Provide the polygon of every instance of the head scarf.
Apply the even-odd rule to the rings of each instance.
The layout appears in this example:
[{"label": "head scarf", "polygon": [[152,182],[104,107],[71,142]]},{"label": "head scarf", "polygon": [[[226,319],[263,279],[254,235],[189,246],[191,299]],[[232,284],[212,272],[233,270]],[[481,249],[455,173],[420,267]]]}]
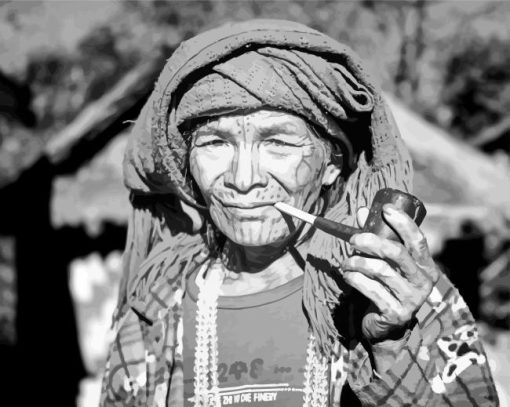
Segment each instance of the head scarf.
[{"label": "head scarf", "polygon": [[[340,145],[349,168],[325,210],[325,217],[355,226],[355,214],[358,208],[369,205],[377,191],[385,186],[409,191],[412,178],[412,166],[395,124],[378,88],[365,70],[358,56],[348,47],[317,31],[297,23],[277,20],[252,20],[247,22],[230,24],[203,33],[182,43],[167,62],[132,131],[124,159],[124,182],[130,190],[133,208],[124,259],[124,271],[116,317],[120,318],[128,306],[134,307],[141,315],[150,316],[150,310],[144,309],[144,299],[162,279],[175,285],[183,284],[190,264],[203,261],[201,254],[212,255],[208,238],[209,222],[203,217],[204,226],[198,234],[189,217],[185,215],[180,202],[197,207],[197,195],[188,177],[186,125],[190,120],[202,119],[247,109],[268,108],[281,110],[303,117],[320,129],[322,134]],[[343,259],[350,254],[349,244],[317,231],[312,237],[306,258],[303,302],[311,328],[324,355],[330,355],[337,340],[345,339],[332,316],[343,302],[345,288],[337,272]]]}]

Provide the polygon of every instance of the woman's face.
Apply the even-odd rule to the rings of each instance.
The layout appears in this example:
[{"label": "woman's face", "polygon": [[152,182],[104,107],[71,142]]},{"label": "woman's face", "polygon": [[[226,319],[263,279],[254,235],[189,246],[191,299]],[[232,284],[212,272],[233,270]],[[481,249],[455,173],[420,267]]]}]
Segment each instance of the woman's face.
[{"label": "woman's face", "polygon": [[330,144],[315,135],[303,119],[291,114],[268,110],[260,110],[250,114],[224,116],[199,127],[192,134],[189,162],[191,172],[209,208],[211,218],[220,231],[237,244],[248,246],[259,246],[286,241],[301,221],[293,220],[294,226],[288,223],[274,206],[274,202],[284,202],[311,213],[319,197],[321,186],[333,183],[341,170],[330,162]]}]

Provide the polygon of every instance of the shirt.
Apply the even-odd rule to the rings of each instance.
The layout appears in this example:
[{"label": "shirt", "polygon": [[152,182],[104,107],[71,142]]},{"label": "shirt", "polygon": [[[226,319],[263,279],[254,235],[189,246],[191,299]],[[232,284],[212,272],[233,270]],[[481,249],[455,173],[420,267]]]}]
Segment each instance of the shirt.
[{"label": "shirt", "polygon": [[[308,325],[302,310],[302,299],[301,290],[304,277],[300,276],[283,285],[263,292],[239,296],[220,296],[218,300],[217,328],[219,353],[218,374],[222,405],[239,406],[253,405],[263,407],[302,405],[304,373],[308,335]],[[184,374],[184,394],[185,406],[193,406],[194,380],[193,366],[196,341],[196,320],[198,288],[195,282],[196,273],[188,280],[186,296],[183,301],[183,323],[184,329],[183,352]]]}]

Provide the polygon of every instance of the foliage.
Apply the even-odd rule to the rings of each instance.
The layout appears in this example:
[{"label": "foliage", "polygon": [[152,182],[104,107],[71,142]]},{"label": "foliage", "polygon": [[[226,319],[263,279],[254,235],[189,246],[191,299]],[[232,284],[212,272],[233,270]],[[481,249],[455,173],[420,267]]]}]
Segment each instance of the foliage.
[{"label": "foliage", "polygon": [[116,44],[117,40],[110,27],[102,26],[94,30],[79,43],[75,52],[71,53],[57,52],[33,54],[26,69],[25,79],[31,84],[35,96],[34,105],[39,121],[39,129],[60,127],[68,122],[87,104],[103,95],[136,61],[132,53],[122,53],[118,51]]},{"label": "foliage", "polygon": [[452,118],[450,124],[452,130],[467,137],[474,136],[503,119],[510,110],[510,39],[506,40],[498,38],[483,39],[478,37],[470,39],[459,49],[449,57],[445,74],[442,98],[452,111]]},{"label": "foliage", "polygon": [[[474,28],[474,23],[485,20],[496,26],[503,27],[504,15],[510,15],[510,9],[495,3],[488,9],[476,2],[458,6],[445,1],[427,2],[422,0],[390,1],[328,1],[314,0],[300,1],[210,0],[194,1],[125,0],[118,3],[117,10],[106,19],[99,19],[103,3],[96,4],[98,23],[89,22],[90,28],[69,47],[30,47],[27,40],[27,63],[16,75],[30,85],[33,95],[32,108],[38,120],[36,129],[29,131],[0,123],[0,178],[10,178],[31,162],[48,140],[68,123],[90,102],[102,96],[128,69],[166,47],[168,56],[179,43],[201,31],[227,22],[258,18],[279,18],[300,21],[350,45],[366,60],[387,91],[394,92],[420,113],[463,136],[475,134],[503,117],[508,109],[508,74],[509,48],[506,40],[485,40],[483,34],[484,28],[467,37],[465,27]],[[24,26],[23,11],[7,13],[6,23],[15,25],[16,30],[31,32],[39,12],[38,7]],[[53,38],[49,29],[38,33],[50,43]],[[61,21],[77,17],[70,14],[69,6]],[[28,14],[36,6],[27,8]]]}]

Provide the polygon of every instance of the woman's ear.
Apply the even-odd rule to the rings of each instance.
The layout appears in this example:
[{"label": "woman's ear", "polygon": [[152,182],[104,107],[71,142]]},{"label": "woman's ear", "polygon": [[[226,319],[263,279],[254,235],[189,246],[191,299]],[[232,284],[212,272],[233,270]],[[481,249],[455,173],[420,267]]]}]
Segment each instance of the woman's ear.
[{"label": "woman's ear", "polygon": [[337,179],[341,172],[341,168],[332,162],[330,162],[327,166],[324,172],[322,179],[322,185],[326,185],[328,186],[333,184]]}]

